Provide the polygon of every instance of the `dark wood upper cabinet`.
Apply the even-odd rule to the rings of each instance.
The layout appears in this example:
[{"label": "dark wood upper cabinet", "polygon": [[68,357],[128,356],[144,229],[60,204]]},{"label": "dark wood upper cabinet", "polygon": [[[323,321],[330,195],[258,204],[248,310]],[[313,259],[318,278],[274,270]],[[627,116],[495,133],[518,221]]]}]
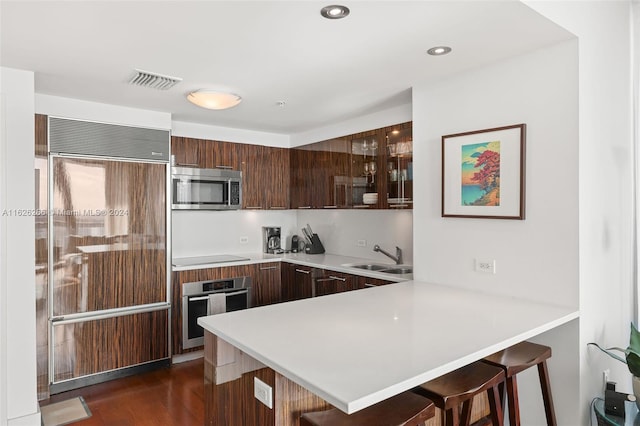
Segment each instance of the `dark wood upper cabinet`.
[{"label": "dark wood upper cabinet", "polygon": [[201,155],[201,148],[204,148],[204,144],[198,139],[180,137],[172,136],[171,146],[172,154],[175,158],[175,166],[192,167],[206,167],[204,155]]},{"label": "dark wood upper cabinet", "polygon": [[175,166],[207,168],[226,168],[239,170],[239,159],[238,144],[236,143],[172,136],[172,154],[175,158]]},{"label": "dark wood upper cabinet", "polygon": [[412,122],[395,125],[301,146],[291,149],[290,167],[291,173],[290,181],[291,201],[292,208],[310,209],[345,208],[378,209],[395,208],[412,208]]},{"label": "dark wood upper cabinet", "polygon": [[178,166],[210,168],[230,168],[243,171],[243,209],[351,209],[411,209],[413,204],[413,161],[412,122],[399,124],[305,145],[290,149],[247,144],[179,137],[172,137],[172,153]]},{"label": "dark wood upper cabinet", "polygon": [[289,150],[285,148],[270,147],[266,146],[242,144],[241,169],[243,173],[243,209],[289,209],[289,178],[290,174],[289,165]]},{"label": "dark wood upper cabinet", "polygon": [[344,208],[348,206],[342,193],[338,190],[343,180],[348,178],[350,171],[350,160],[351,156],[347,140],[339,138],[302,146],[291,149],[291,207],[296,208],[310,208],[319,209]]},{"label": "dark wood upper cabinet", "polygon": [[289,192],[290,178],[290,160],[289,149],[285,148],[267,147],[263,147],[263,157],[264,161],[267,166],[265,176],[266,189],[263,193],[266,198],[266,207],[269,209],[288,209],[290,206],[290,196]]}]

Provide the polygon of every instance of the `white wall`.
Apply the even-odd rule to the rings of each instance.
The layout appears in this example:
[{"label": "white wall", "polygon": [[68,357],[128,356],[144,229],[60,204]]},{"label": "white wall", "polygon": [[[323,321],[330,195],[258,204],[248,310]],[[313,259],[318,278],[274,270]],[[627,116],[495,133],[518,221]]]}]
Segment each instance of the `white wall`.
[{"label": "white wall", "polygon": [[[36,396],[36,343],[35,312],[35,276],[32,271],[35,263],[35,234],[34,216],[27,214],[35,208],[34,191],[34,73],[0,67],[0,91],[2,106],[0,118],[0,237],[0,276],[2,322],[2,341],[0,345],[0,396],[2,400],[0,404],[0,424],[19,425],[40,425],[40,417]],[[27,213],[18,215],[16,209]]]},{"label": "white wall", "polygon": [[177,121],[173,121],[172,126],[172,134],[176,136],[232,142],[263,145],[267,146],[282,147],[289,147],[289,135],[248,130],[224,127]]},{"label": "white wall", "polygon": [[152,111],[74,99],[41,94],[35,94],[35,107],[36,113],[41,114],[60,117],[122,125],[162,129],[171,129],[171,114],[169,113]]},{"label": "white wall", "polygon": [[[416,279],[571,306],[578,306],[578,94],[577,41],[570,41],[432,83],[415,85],[413,93],[414,161],[414,179],[419,190],[414,197],[414,232],[414,275]],[[441,218],[441,135],[518,124],[527,123],[526,172],[526,220]],[[577,364],[561,365],[561,359],[574,359],[578,356],[577,343],[577,325],[565,327],[569,335],[561,339],[542,339],[550,344],[556,354],[549,363],[559,424],[574,424],[578,404],[576,393],[579,385]],[[534,399],[521,398],[522,424],[544,424],[544,412],[536,409]],[[493,275],[474,271],[474,258],[495,259],[497,273]],[[521,380],[523,393],[539,394],[537,381]],[[567,376],[565,381],[558,378],[560,372]]]},{"label": "white wall", "polygon": [[630,375],[623,365],[586,346],[587,342],[596,341],[607,346],[624,346],[628,344],[629,324],[633,318],[632,312],[634,280],[633,231],[633,161],[631,105],[631,57],[638,54],[637,46],[632,51],[630,24],[634,15],[629,1],[567,2],[530,1],[526,3],[537,11],[578,36],[579,62],[579,117],[580,151],[579,156],[580,290],[579,305],[581,314],[579,347],[580,375],[581,425],[588,422],[588,404],[593,397],[602,395],[602,370],[611,368],[611,378],[625,391],[631,391]]},{"label": "white wall", "polygon": [[291,135],[290,138],[290,146],[294,147],[310,143],[331,139],[337,137],[356,133],[372,129],[384,127],[409,121],[412,119],[412,104],[407,104],[352,119],[334,123],[330,125]]}]

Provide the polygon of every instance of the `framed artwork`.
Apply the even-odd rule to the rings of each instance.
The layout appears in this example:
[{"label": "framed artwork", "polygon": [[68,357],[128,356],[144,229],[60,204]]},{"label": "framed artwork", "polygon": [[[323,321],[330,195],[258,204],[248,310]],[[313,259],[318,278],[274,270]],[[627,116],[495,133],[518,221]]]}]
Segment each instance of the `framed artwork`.
[{"label": "framed artwork", "polygon": [[442,217],[486,218],[495,219],[516,219],[523,220],[525,216],[525,155],[526,123],[508,126],[442,136]]}]

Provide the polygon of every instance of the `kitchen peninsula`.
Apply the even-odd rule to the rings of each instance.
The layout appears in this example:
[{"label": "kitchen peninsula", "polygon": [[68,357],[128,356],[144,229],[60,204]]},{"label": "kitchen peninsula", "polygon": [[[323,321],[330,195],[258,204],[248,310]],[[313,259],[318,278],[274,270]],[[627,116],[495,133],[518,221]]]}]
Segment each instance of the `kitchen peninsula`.
[{"label": "kitchen peninsula", "polygon": [[[578,318],[577,309],[416,281],[406,282],[201,318],[197,321],[205,330],[205,390],[206,424],[267,424],[287,426],[296,424],[300,413],[334,406],[350,414],[498,351]],[[254,385],[256,377],[270,387],[272,399],[266,391],[258,391],[259,395],[273,404],[268,408],[254,397]]]}]

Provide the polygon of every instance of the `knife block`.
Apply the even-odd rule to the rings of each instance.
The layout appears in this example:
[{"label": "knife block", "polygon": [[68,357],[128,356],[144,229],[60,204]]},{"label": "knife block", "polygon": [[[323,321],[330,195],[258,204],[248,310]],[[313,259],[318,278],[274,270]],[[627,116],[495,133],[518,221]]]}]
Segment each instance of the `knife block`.
[{"label": "knife block", "polygon": [[304,250],[306,254],[321,254],[325,252],[325,250],[317,234],[314,233],[311,237],[311,245],[306,245]]}]

